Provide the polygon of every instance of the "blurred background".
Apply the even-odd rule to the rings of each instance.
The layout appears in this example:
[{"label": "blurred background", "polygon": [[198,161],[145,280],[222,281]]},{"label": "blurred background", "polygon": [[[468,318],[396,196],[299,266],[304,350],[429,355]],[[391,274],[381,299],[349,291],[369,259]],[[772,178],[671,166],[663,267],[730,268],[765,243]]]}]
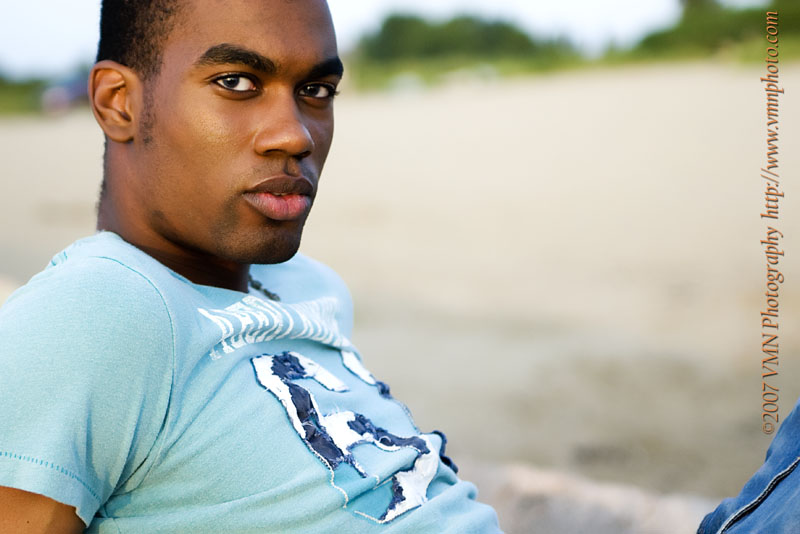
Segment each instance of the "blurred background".
[{"label": "blurred background", "polygon": [[[332,0],[330,4],[348,72],[337,105],[337,135],[301,250],[333,266],[350,286],[356,306],[356,340],[369,367],[411,408],[422,430],[442,429],[450,438],[449,452],[498,508],[508,532],[570,532],[533,516],[536,480],[574,488],[624,488],[628,508],[667,495],[684,499],[685,525],[693,524],[721,498],[734,494],[761,463],[771,438],[761,433],[760,312],[764,305],[763,184],[758,171],[765,163],[765,10],[780,12],[780,165],[785,193],[777,226],[783,233],[780,358],[780,416],[786,417],[800,394],[799,316],[797,187],[800,134],[800,5],[795,1],[652,0],[567,0],[375,1],[367,3]],[[0,300],[42,268],[58,250],[94,229],[94,205],[101,177],[102,137],[84,101],[85,79],[96,47],[99,1],[62,2],[44,0],[2,8],[0,30]],[[630,532],[663,532],[656,525]]]}]

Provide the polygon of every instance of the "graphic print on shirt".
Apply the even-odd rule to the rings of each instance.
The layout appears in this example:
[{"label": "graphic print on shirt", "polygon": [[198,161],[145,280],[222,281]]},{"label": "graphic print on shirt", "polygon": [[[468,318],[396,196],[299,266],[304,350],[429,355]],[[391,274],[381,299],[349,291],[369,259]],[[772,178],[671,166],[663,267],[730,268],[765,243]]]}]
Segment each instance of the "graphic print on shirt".
[{"label": "graphic print on shirt", "polygon": [[[441,437],[433,435],[398,436],[376,425],[365,416],[351,411],[335,410],[328,413],[321,410],[314,396],[296,381],[307,379],[312,380],[329,391],[340,393],[349,391],[345,384],[315,362],[295,352],[287,352],[277,355],[264,355],[251,359],[258,382],[278,399],[285,409],[293,427],[306,444],[326,465],[332,471],[332,484],[345,495],[345,507],[353,507],[358,514],[381,523],[386,523],[427,501],[427,490],[438,469],[439,451],[443,443],[433,443]],[[413,451],[414,458],[411,467],[383,476],[371,472],[358,461],[356,446],[368,444],[384,452]],[[343,360],[349,360],[346,368],[372,386],[379,384],[360,364],[354,354],[343,351]],[[391,481],[390,497],[380,510],[376,510],[374,499],[369,498],[370,491],[364,491],[363,482],[370,481],[372,490],[377,490]],[[363,494],[355,501],[349,503],[349,494]],[[352,477],[349,470],[354,470],[358,476]],[[360,506],[359,500],[366,502],[367,506]]]},{"label": "graphic print on shirt", "polygon": [[220,330],[220,340],[211,352],[211,359],[217,360],[241,348],[251,344],[282,339],[305,339],[338,348],[350,349],[351,343],[340,331],[335,316],[339,304],[335,298],[327,297],[294,304],[275,303],[253,295],[248,295],[241,300],[223,309],[198,308],[199,313],[214,323]]},{"label": "graphic print on shirt", "polygon": [[[329,392],[345,394],[350,390],[346,384],[316,362],[296,352],[267,354],[251,359],[257,382],[281,403],[293,428],[309,449],[331,472],[331,485],[344,495],[344,507],[361,516],[385,524],[427,501],[428,488],[442,462],[457,472],[456,466],[444,455],[445,437],[442,433],[420,434],[408,415],[412,436],[401,436],[377,425],[363,414],[341,409],[337,401],[330,401],[321,408],[311,390],[321,387]],[[328,297],[297,303],[270,302],[256,295],[248,295],[223,309],[198,308],[199,314],[217,326],[221,337],[208,355],[214,361],[254,344],[278,340],[310,340],[338,351],[342,367],[361,382],[376,389],[380,397],[404,407],[390,396],[388,385],[377,380],[363,367],[350,342],[340,331],[336,316],[340,306],[337,299]]]}]

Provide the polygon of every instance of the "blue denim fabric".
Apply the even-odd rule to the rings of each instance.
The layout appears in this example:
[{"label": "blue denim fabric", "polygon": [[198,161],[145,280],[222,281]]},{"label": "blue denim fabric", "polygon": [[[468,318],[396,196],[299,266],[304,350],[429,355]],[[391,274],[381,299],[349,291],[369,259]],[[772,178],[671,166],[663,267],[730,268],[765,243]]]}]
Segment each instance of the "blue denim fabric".
[{"label": "blue denim fabric", "polygon": [[705,517],[698,530],[698,534],[800,534],[800,406],[800,405],[800,401],[781,425],[767,452],[765,463],[744,486],[738,497],[725,499],[714,512]]}]

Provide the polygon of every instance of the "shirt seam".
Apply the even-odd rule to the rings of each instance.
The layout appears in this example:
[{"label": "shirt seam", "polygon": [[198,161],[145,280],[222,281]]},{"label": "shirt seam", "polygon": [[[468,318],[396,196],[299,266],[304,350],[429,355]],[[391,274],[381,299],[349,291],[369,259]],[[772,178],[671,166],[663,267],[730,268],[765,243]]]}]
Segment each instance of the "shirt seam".
[{"label": "shirt seam", "polygon": [[9,451],[0,451],[0,456],[14,460],[21,461],[51,469],[76,481],[99,503],[102,504],[102,500],[98,493],[94,491],[90,485],[74,472],[58,464],[51,462],[32,456],[24,455]]},{"label": "shirt seam", "polygon": [[795,469],[800,461],[800,457],[797,457],[791,464],[773,477],[765,488],[751,501],[740,508],[725,521],[716,534],[723,534],[734,524],[765,500],[775,487]]}]

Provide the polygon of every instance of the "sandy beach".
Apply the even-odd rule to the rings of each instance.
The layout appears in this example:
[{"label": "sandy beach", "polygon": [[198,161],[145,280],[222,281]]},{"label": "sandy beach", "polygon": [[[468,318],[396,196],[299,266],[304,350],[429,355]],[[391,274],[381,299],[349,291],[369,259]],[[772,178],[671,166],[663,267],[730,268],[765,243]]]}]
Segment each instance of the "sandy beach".
[{"label": "sandy beach", "polygon": [[[695,495],[713,500],[735,493],[761,463],[771,438],[761,432],[760,312],[764,306],[763,182],[758,173],[765,161],[765,100],[760,67],[697,63],[580,71],[508,80],[458,78],[441,87],[369,94],[344,92],[337,103],[336,137],[301,250],[333,266],[349,284],[356,304],[356,340],[369,367],[409,406],[422,430],[440,429],[448,435],[450,455],[468,465],[528,465],[610,483],[630,484],[653,493]],[[40,269],[62,246],[93,231],[95,201],[101,175],[102,138],[88,109],[57,117],[0,120],[0,185],[0,299]],[[781,289],[780,412],[786,417],[800,394],[800,306],[799,259],[800,196],[793,177],[800,176],[800,114],[798,100],[781,99],[780,169],[786,178],[779,222],[786,254],[780,265],[787,278]],[[788,93],[800,90],[800,65],[782,66],[781,83]]]}]

